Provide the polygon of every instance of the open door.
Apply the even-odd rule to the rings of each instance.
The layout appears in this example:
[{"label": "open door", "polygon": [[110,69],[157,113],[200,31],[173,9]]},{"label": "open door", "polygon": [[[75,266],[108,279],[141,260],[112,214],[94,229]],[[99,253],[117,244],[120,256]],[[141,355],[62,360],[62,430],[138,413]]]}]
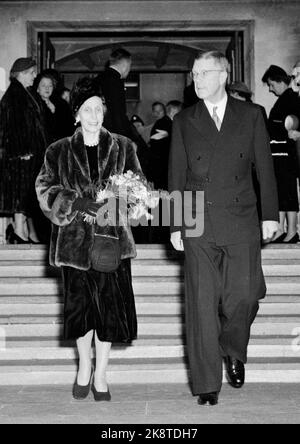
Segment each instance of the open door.
[{"label": "open door", "polygon": [[244,81],[244,71],[243,36],[243,32],[237,30],[232,37],[230,42],[227,48],[226,55],[229,61],[231,66],[231,70],[229,76],[229,80],[228,78],[229,83],[236,81]]},{"label": "open door", "polygon": [[44,70],[49,68],[53,69],[54,68],[55,60],[55,49],[51,42],[49,36],[48,38],[48,33],[44,32],[38,34],[38,58],[37,62],[39,69],[40,72]]}]

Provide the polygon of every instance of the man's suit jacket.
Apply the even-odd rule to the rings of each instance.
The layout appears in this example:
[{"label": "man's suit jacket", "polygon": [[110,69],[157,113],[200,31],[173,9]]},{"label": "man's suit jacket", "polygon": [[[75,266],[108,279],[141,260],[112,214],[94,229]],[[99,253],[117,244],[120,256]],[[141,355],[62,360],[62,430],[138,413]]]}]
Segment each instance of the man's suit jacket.
[{"label": "man's suit jacket", "polygon": [[[202,100],[175,116],[173,123],[172,141],[169,162],[169,191],[204,190],[204,205],[206,213],[206,220],[210,222],[212,231],[217,245],[227,245],[246,242],[259,239],[260,231],[256,205],[256,198],[252,181],[252,168],[254,163],[260,185],[260,192],[262,212],[262,220],[278,220],[278,198],[268,135],[262,113],[258,106],[229,97],[221,129],[219,133],[206,107]],[[182,228],[175,225],[171,219],[171,232]],[[202,238],[205,239],[206,231]]]}]

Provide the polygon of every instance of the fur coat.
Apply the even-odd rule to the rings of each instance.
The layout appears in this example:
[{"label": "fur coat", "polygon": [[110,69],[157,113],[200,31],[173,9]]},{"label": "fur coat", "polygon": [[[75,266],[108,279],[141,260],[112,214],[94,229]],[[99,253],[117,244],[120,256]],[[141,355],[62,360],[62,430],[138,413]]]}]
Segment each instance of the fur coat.
[{"label": "fur coat", "polygon": [[33,96],[18,80],[12,79],[11,83],[4,95],[0,104],[0,213],[28,212],[29,201],[34,198],[34,184],[36,176],[41,167],[46,147],[46,141],[44,131],[44,125],[42,111],[37,100]]},{"label": "fur coat", "polygon": [[[87,271],[91,266],[90,255],[93,244],[95,226],[84,221],[82,214],[77,211],[72,211],[72,205],[76,198],[88,195],[88,190],[91,185],[91,181],[87,154],[83,139],[82,131],[79,127],[72,137],[62,139],[50,145],[46,152],[44,163],[36,181],[36,190],[41,209],[52,222],[52,232],[50,244],[50,264],[57,266],[68,266]],[[106,179],[111,175],[125,172],[129,170],[141,173],[141,168],[136,153],[136,148],[132,141],[126,137],[110,133],[102,127],[100,132],[98,148],[98,168],[100,180]],[[130,226],[118,226],[118,234],[120,239],[121,259],[136,257],[135,245]]]}]

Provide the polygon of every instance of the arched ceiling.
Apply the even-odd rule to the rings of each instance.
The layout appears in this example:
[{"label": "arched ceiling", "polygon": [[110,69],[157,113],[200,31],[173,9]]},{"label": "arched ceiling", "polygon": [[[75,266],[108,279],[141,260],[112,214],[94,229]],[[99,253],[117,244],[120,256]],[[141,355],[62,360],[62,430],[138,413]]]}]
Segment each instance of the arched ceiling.
[{"label": "arched ceiling", "polygon": [[97,72],[103,69],[108,58],[113,49],[120,47],[127,49],[132,55],[132,71],[141,72],[185,72],[190,71],[195,54],[200,51],[215,50],[219,50],[225,52],[231,40],[231,35],[220,35],[189,37],[161,37],[153,38],[153,36],[135,37],[111,37],[81,36],[72,34],[68,36],[49,36],[51,42],[55,51],[55,68],[60,71],[69,72]]}]

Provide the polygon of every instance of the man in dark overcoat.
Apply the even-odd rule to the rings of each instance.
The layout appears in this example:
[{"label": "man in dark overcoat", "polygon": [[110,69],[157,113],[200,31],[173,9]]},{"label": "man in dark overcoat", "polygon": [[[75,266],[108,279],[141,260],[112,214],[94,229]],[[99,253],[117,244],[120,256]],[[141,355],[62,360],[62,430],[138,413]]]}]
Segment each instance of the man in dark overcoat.
[{"label": "man in dark overcoat", "polygon": [[104,71],[95,78],[95,82],[99,84],[105,100],[106,110],[103,126],[110,132],[125,136],[132,140],[137,145],[137,154],[144,172],[147,176],[148,160],[148,149],[147,145],[127,116],[127,112],[125,88],[125,80],[129,75],[132,63],[132,58],[130,53],[123,48],[116,48],[111,54]]},{"label": "man in dark overcoat", "polygon": [[[259,107],[227,96],[225,88],[229,63],[223,54],[214,51],[200,54],[194,62],[193,73],[196,93],[201,100],[174,117],[169,167],[169,192],[200,191],[204,193],[204,230],[202,235],[193,236],[184,224],[179,225],[174,216],[183,209],[181,205],[175,202],[171,226],[171,241],[176,250],[185,250],[186,335],[193,395],[199,395],[198,403],[216,405],[222,383],[222,364],[225,359],[229,380],[234,387],[239,388],[244,384],[244,365],[247,359],[247,349],[251,327],[259,307],[258,301],[265,296],[266,289],[261,264],[260,238],[261,234],[252,179],[252,167],[254,163],[260,184],[260,192],[262,211],[262,235],[265,240],[271,240],[278,228],[278,206],[276,185],[268,135],[263,117]],[[202,213],[193,204],[193,215]]]}]

